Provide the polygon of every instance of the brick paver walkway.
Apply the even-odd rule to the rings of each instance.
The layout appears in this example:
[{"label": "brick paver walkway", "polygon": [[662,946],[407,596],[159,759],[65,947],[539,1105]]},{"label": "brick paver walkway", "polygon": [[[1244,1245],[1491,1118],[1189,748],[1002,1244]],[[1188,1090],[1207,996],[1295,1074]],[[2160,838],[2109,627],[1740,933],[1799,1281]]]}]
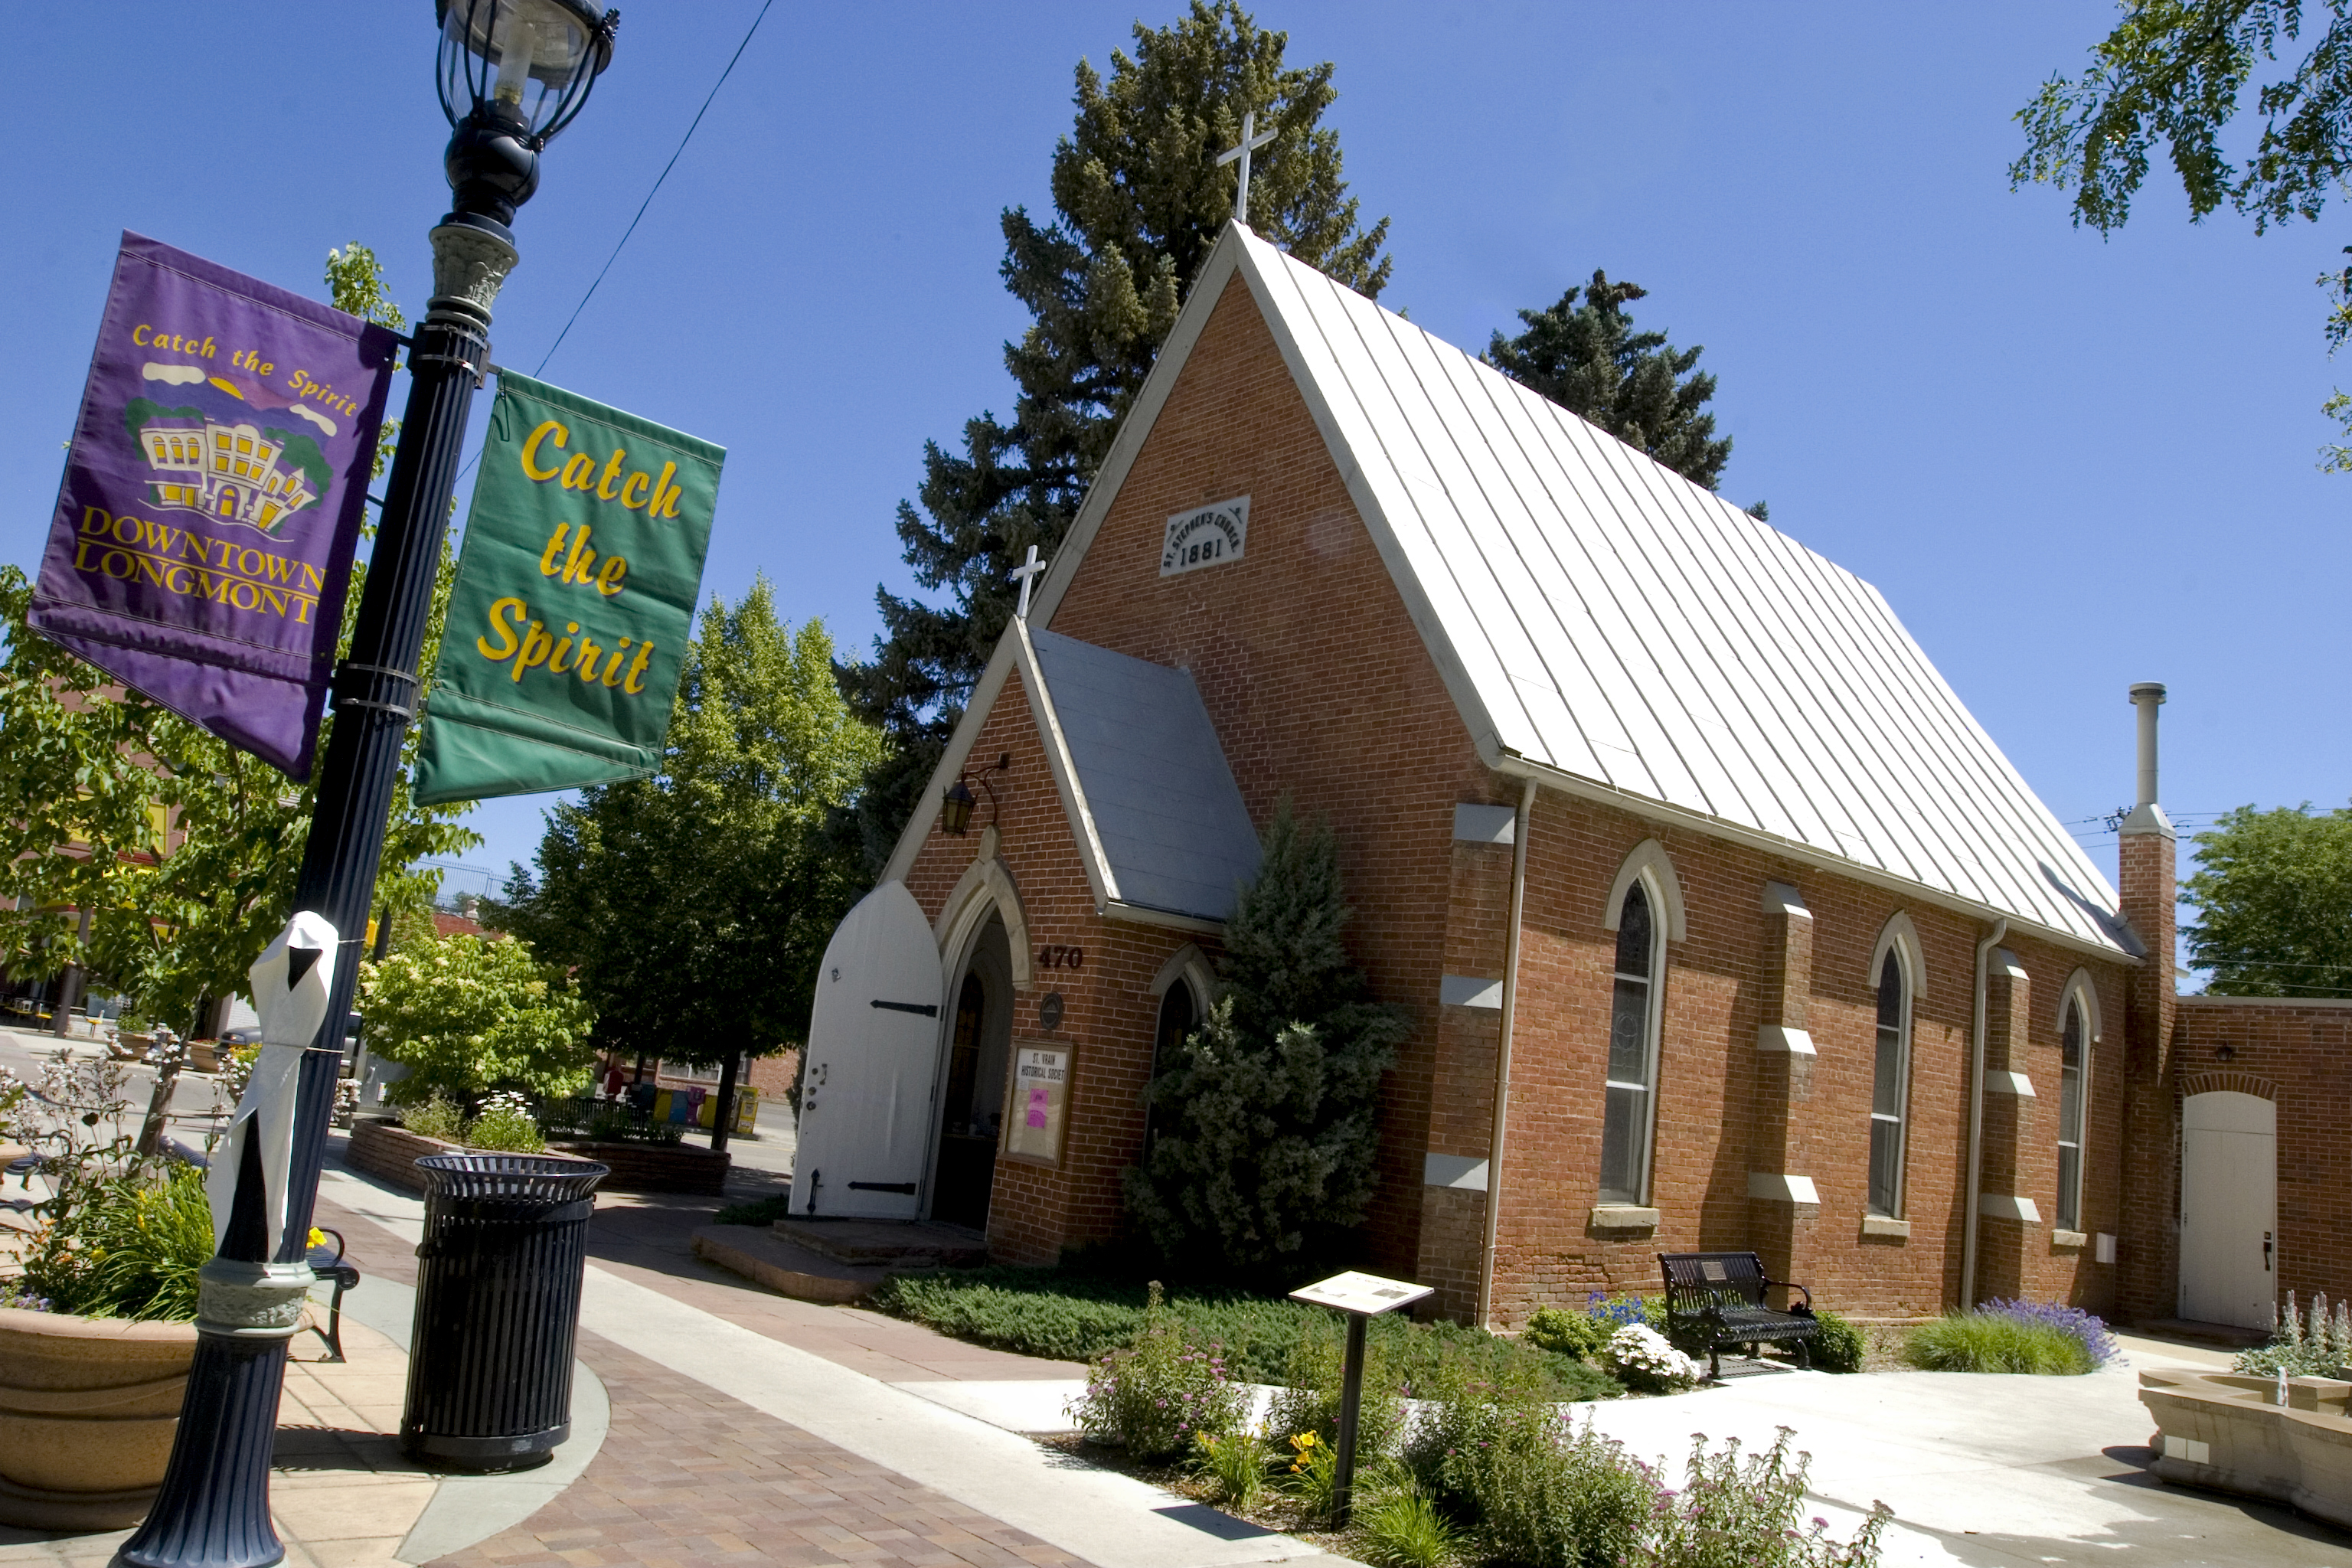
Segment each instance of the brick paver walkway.
[{"label": "brick paver walkway", "polygon": [[[523,1523],[438,1562],[449,1568],[677,1568],[847,1565],[999,1568],[1017,1563],[1082,1568],[1082,1560],[589,1332],[582,1333],[578,1355],[605,1384],[613,1410],[606,1441],[580,1479]],[[408,1242],[321,1197],[318,1223],[341,1230],[354,1260],[369,1276],[414,1285],[415,1260]],[[755,1304],[781,1300],[759,1291],[671,1279],[664,1281],[674,1293],[735,1297],[781,1339],[799,1325],[778,1321]],[[641,1266],[627,1270],[652,1282],[663,1276]]]},{"label": "brick paver walkway", "polygon": [[614,1410],[606,1443],[579,1481],[521,1525],[439,1562],[447,1568],[598,1568],[608,1563],[673,1568],[776,1563],[796,1568],[836,1564],[995,1567],[1024,1563],[1052,1568],[1079,1561],[1045,1543],[593,1335],[582,1336],[581,1356],[606,1384]]}]

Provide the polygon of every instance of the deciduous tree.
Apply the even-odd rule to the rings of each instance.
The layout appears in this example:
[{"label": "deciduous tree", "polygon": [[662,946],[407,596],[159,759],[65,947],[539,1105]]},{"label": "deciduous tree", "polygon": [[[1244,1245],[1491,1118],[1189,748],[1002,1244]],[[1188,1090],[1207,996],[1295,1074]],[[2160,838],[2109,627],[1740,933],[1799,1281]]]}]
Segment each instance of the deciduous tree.
[{"label": "deciduous tree", "polygon": [[596,1042],[609,1049],[722,1067],[713,1147],[725,1147],[739,1060],[803,1040],[823,947],[854,896],[863,868],[854,853],[821,831],[828,809],[847,803],[882,752],[879,734],[850,713],[834,680],[833,642],[818,621],[791,630],[775,616],[771,586],[761,576],[734,606],[714,597],[687,653],[659,773],[649,779],[598,786],[553,809],[532,870],[515,866],[505,901],[485,907],[488,922],[528,939],[544,958],[572,966],[597,1015]]},{"label": "deciduous tree", "polygon": [[[2054,73],[2015,117],[2026,132],[2027,148],[2009,169],[2013,187],[2038,182],[2073,190],[2073,220],[2107,234],[2123,226],[2160,143],[2188,198],[2192,223],[2228,205],[2253,221],[2257,234],[2296,219],[2315,222],[2352,171],[2352,0],[2124,0],[2122,21],[2091,50],[2092,63],[2075,79]],[[2326,25],[2292,68],[2258,87],[2250,100],[2263,129],[2242,160],[2223,150],[2223,132],[2248,105],[2247,89],[2266,65],[2281,61],[2281,45],[2305,43],[2306,16],[2324,10]],[[2352,267],[2319,277],[2334,301],[2326,327],[2331,353],[2352,334]],[[2323,468],[2352,472],[2352,444],[2322,447]],[[2338,390],[2324,408],[2352,430],[2352,397]]]},{"label": "deciduous tree", "polygon": [[2352,996],[2352,808],[2314,813],[2307,805],[2261,811],[2249,805],[2229,813],[2195,838],[2198,871],[2183,882],[2184,898],[2201,911],[2199,921],[2183,928],[2194,965],[2213,971],[2209,989],[2219,995]]}]

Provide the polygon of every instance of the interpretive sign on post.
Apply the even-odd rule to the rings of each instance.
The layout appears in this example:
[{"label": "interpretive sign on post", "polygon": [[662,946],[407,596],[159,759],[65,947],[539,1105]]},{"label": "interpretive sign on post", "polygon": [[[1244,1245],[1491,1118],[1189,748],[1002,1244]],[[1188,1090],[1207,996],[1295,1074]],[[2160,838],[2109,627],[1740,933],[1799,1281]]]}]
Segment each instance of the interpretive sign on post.
[{"label": "interpretive sign on post", "polygon": [[308,778],[341,624],[341,610],[399,340],[388,331],[145,237],[124,233],[27,625],[112,678],[299,780]]},{"label": "interpretive sign on post", "polygon": [[725,449],[511,372],[501,372],[428,705],[413,798],[421,804],[557,790],[651,774],[661,753],[697,602]]},{"label": "interpretive sign on post", "polygon": [[1351,1509],[1355,1458],[1366,1350],[1366,1325],[1370,1318],[1411,1304],[1433,1294],[1433,1289],[1352,1270],[1290,1291],[1292,1300],[1329,1308],[1346,1314],[1349,1322],[1336,1447],[1337,1463],[1332,1506],[1334,1518],[1339,1525],[1347,1524]]}]

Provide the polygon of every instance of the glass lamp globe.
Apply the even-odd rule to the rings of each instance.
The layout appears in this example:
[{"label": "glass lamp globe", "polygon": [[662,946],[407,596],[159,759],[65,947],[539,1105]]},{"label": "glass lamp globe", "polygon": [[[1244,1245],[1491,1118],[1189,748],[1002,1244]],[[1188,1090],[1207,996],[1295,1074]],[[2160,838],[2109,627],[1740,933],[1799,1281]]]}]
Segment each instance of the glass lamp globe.
[{"label": "glass lamp globe", "polygon": [[492,219],[502,227],[536,190],[538,153],[583,109],[595,80],[610,63],[619,15],[600,0],[436,0],[440,28],[437,81],[442,107],[455,132],[446,159],[457,213]]}]

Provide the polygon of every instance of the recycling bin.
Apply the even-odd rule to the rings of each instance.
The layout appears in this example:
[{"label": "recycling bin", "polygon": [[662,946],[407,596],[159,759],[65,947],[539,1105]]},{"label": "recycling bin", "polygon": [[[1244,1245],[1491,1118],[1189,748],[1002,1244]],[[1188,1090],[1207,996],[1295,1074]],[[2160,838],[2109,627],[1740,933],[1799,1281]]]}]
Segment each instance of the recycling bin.
[{"label": "recycling bin", "polygon": [[569,1436],[572,1374],[593,1187],[610,1173],[601,1163],[532,1155],[467,1153],[430,1156],[415,1162],[426,1183],[425,1236],[418,1248],[417,1288],[402,1433],[403,1450],[436,1467],[487,1471],[519,1469],[545,1462]]}]

